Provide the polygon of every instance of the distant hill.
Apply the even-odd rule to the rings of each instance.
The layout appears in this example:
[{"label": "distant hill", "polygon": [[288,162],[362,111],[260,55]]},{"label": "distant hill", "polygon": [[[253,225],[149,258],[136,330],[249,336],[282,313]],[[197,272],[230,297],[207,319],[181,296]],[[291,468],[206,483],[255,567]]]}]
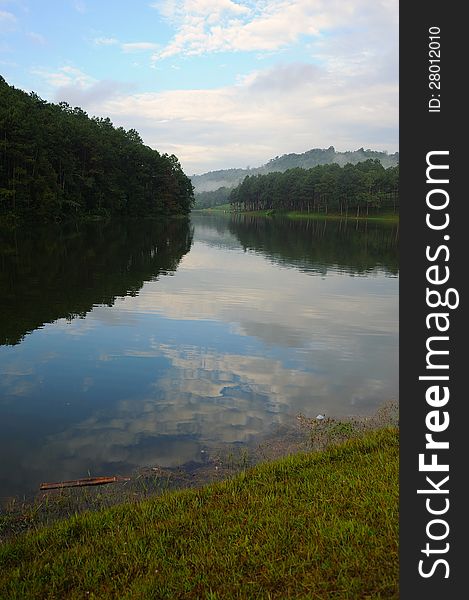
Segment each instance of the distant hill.
[{"label": "distant hill", "polygon": [[[371,159],[378,159],[385,168],[396,166],[399,162],[399,153],[390,154],[361,148],[355,151],[338,152],[331,146],[326,149],[313,149],[301,154],[287,154],[273,158],[261,167],[242,169],[229,169],[213,171],[199,175],[192,175],[191,179],[196,195],[196,208],[199,203],[206,204],[220,195],[220,203],[223,196],[228,196],[230,190],[243,180],[246,175],[266,174],[272,172],[283,172],[288,169],[298,167],[305,168],[311,168],[319,165],[336,163],[342,166],[348,163],[354,164]],[[217,194],[212,198],[205,196],[204,192],[213,192],[223,187],[227,189],[221,194]],[[202,195],[198,200],[198,194]]]}]

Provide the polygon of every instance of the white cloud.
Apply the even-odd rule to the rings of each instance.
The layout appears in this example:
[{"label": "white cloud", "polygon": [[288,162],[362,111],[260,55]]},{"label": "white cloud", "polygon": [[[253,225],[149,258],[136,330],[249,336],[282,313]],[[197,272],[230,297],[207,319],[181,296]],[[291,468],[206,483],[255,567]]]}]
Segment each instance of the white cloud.
[{"label": "white cloud", "polygon": [[[18,64],[13,61],[4,60],[0,60],[0,65],[7,67],[11,67],[16,68],[18,67]],[[1,48],[0,46],[0,50],[1,52]]]},{"label": "white cloud", "polygon": [[0,10],[0,31],[7,31],[15,29],[17,23],[17,19],[14,14],[7,11]]},{"label": "white cloud", "polygon": [[364,147],[393,151],[397,149],[397,120],[398,92],[397,83],[381,82],[363,84],[358,76],[340,77],[308,64],[294,63],[252,73],[236,85],[207,90],[177,90],[115,97],[99,108],[114,120],[136,128],[140,131],[146,143],[162,151],[173,152],[179,157],[187,173],[192,173],[233,166],[260,165],[277,154],[305,151],[313,147],[327,147],[333,144],[339,151]]},{"label": "white cloud", "polygon": [[117,39],[112,37],[99,37],[94,39],[94,43],[99,46],[104,46],[115,45],[119,43]]},{"label": "white cloud", "polygon": [[290,91],[297,88],[319,83],[326,77],[326,73],[316,65],[298,62],[299,63],[279,64],[269,69],[257,72],[253,72],[242,80],[245,85],[251,90],[255,92],[279,92]]},{"label": "white cloud", "polygon": [[84,88],[95,83],[96,80],[79,69],[72,66],[64,66],[55,71],[50,71],[41,68],[35,69],[32,72],[46,80],[48,84],[54,87],[69,86],[75,86],[80,88]]},{"label": "white cloud", "polygon": [[251,12],[249,8],[241,3],[228,0],[163,0],[150,5],[157,9],[165,17],[171,20],[180,19],[183,15],[188,15],[192,16],[196,15],[203,16],[210,15],[219,18],[223,14],[237,15],[249,13]]},{"label": "white cloud", "polygon": [[165,0],[151,5],[176,28],[175,35],[166,47],[154,55],[155,60],[162,59],[179,54],[198,55],[221,51],[273,51],[287,46],[299,40],[301,36],[320,36],[341,28],[349,28],[353,22],[360,24],[370,20],[376,14],[381,18],[382,13],[386,14],[385,22],[390,25],[397,14],[397,3],[393,0],[376,2],[376,8],[370,5],[369,0],[357,0],[352,3],[345,3],[339,0],[298,0],[294,2],[283,0],[270,0],[263,2],[233,2],[229,0]]},{"label": "white cloud", "polygon": [[34,32],[28,32],[27,35],[33,42],[39,45],[45,45],[47,42],[46,38],[42,35],[38,33]]},{"label": "white cloud", "polygon": [[73,106],[88,107],[86,106],[97,107],[101,103],[115,96],[120,97],[124,91],[128,91],[131,85],[111,80],[101,80],[85,86],[68,85],[64,85],[57,89],[55,93],[55,97],[56,101],[60,101],[64,100]]},{"label": "white cloud", "polygon": [[155,43],[149,42],[134,42],[132,43],[123,43],[121,46],[124,52],[135,52],[156,50],[160,45]]},{"label": "white cloud", "polygon": [[82,14],[86,13],[87,11],[87,7],[84,1],[82,0],[74,0],[73,2],[73,6],[76,11]]},{"label": "white cloud", "polygon": [[7,11],[0,10],[0,20],[4,21],[15,22],[17,21],[16,17],[14,14]]},{"label": "white cloud", "polygon": [[[253,70],[233,84],[209,89],[188,89],[132,94],[115,82],[100,82],[80,71],[63,68],[43,75],[55,89],[54,98],[82,105],[88,112],[109,117],[117,125],[138,129],[146,143],[160,151],[176,154],[188,174],[229,167],[259,166],[276,155],[333,145],[339,150],[351,150],[363,147],[392,152],[398,149],[398,9],[396,0],[355,0],[351,4],[336,0],[259,1],[209,0],[165,0],[154,5],[175,28],[175,36],[154,55],[158,58],[214,52],[222,49],[237,50],[274,51],[301,38],[303,56],[262,69]],[[114,42],[124,51],[153,51],[155,43],[149,41],[123,42],[114,38],[100,38]],[[173,69],[172,60],[159,68]],[[183,74],[184,62],[177,62]]]},{"label": "white cloud", "polygon": [[154,62],[175,56],[201,55],[221,51],[253,51],[265,56],[302,40],[303,58],[252,72],[234,85],[205,90],[176,90],[115,99],[105,107],[115,118],[124,120],[140,129],[147,144],[177,154],[187,172],[191,173],[232,166],[259,165],[273,156],[287,152],[301,152],[313,147],[334,145],[339,150],[355,149],[362,146],[379,150],[396,151],[398,146],[398,8],[396,0],[356,0],[350,4],[335,0],[262,1],[164,0],[153,5],[175,29],[174,37],[153,56]]},{"label": "white cloud", "polygon": [[155,51],[161,46],[157,43],[145,41],[130,42],[126,42],[122,43],[117,38],[111,37],[98,37],[93,40],[94,44],[98,46],[119,46],[124,53]]},{"label": "white cloud", "polygon": [[53,96],[55,101],[65,101],[74,106],[79,106],[85,109],[95,110],[103,102],[115,96],[121,96],[126,93],[128,93],[131,86],[126,83],[109,80],[97,80],[75,67],[71,66],[64,66],[55,71],[48,71],[44,69],[35,69],[33,73],[43,78],[53,89]]},{"label": "white cloud", "polygon": [[234,85],[210,89],[169,90],[157,93],[131,94],[128,85],[114,81],[97,80],[73,66],[66,66],[54,71],[36,70],[54,89],[54,100],[81,106],[90,113],[100,116],[109,116],[116,125],[137,129],[147,144],[161,151],[176,154],[188,174],[229,167],[259,166],[275,155],[291,152],[302,152],[312,148],[334,146],[339,150],[349,150],[361,147],[392,151],[397,150],[398,86],[390,77],[381,78],[374,75],[374,67],[358,69],[349,73],[345,67],[334,70],[309,63],[295,62],[252,72]]}]

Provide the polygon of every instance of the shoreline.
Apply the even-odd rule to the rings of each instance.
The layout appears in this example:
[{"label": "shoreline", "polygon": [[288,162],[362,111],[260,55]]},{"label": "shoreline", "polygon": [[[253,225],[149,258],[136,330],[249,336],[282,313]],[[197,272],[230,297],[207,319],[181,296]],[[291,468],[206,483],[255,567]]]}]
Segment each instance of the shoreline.
[{"label": "shoreline", "polygon": [[82,513],[12,538],[0,546],[0,586],[9,598],[44,597],[157,598],[235,598],[268,597],[274,599],[311,597],[326,598],[397,598],[399,589],[399,432],[396,427],[384,427],[333,445],[321,452],[305,452],[243,470],[234,477],[196,489],[185,489],[99,511]]},{"label": "shoreline", "polygon": [[209,450],[201,463],[190,462],[178,467],[167,468],[156,465],[144,466],[127,475],[129,481],[117,482],[103,486],[67,488],[38,492],[22,499],[13,497],[0,508],[0,544],[28,531],[50,526],[57,522],[88,511],[97,512],[126,504],[149,500],[163,494],[176,492],[186,489],[202,489],[207,486],[229,480],[250,469],[303,453],[315,454],[352,439],[358,439],[370,433],[384,428],[399,427],[399,410],[398,401],[387,401],[371,415],[341,418],[326,418],[323,422],[300,414],[289,425],[281,426],[250,444],[239,446],[225,446]]},{"label": "shoreline", "polygon": [[223,208],[217,207],[198,209],[194,209],[190,212],[198,214],[225,214],[229,216],[244,216],[265,217],[274,218],[278,217],[296,220],[306,219],[313,220],[354,221],[375,222],[398,225],[400,221],[398,213],[387,213],[364,216],[360,215],[358,216],[350,214],[316,213],[310,212],[266,210],[258,211],[235,211],[228,207],[223,206]]}]

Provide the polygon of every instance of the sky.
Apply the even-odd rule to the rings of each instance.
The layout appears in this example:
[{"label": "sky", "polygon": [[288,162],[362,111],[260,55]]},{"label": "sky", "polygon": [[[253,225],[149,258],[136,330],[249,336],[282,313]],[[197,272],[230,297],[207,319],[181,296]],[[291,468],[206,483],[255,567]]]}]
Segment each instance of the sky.
[{"label": "sky", "polygon": [[392,152],[398,151],[398,0],[0,0],[0,73],[9,84],[53,102],[64,101],[84,109],[90,116],[110,117],[115,126],[137,129],[146,144],[159,151],[177,155],[187,175],[227,168],[256,167],[279,155],[332,146],[341,151],[363,148]]}]

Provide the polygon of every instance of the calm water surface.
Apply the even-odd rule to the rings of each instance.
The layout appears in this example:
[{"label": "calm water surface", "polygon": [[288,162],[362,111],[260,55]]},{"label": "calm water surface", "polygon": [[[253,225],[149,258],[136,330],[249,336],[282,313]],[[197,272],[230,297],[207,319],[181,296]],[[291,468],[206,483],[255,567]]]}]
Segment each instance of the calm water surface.
[{"label": "calm water surface", "polygon": [[176,220],[163,225],[148,223],[100,223],[11,234],[2,240],[0,251],[0,497],[34,492],[42,482],[98,475],[128,474],[137,467],[157,464],[165,468],[202,461],[211,448],[254,443],[280,425],[293,423],[298,412],[310,417],[324,411],[330,416],[372,414],[384,401],[398,397],[398,289],[397,228],[359,223],[307,222],[194,215],[190,222]]}]

